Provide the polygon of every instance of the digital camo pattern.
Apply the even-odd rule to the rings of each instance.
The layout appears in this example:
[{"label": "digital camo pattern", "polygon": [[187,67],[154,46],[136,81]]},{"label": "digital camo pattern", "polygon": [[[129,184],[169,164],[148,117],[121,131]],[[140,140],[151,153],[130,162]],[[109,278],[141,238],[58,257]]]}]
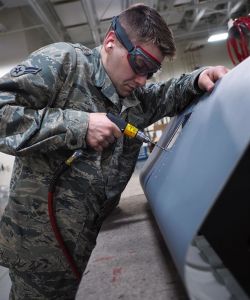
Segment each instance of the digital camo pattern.
[{"label": "digital camo pattern", "polygon": [[[188,75],[183,75],[179,78],[156,84],[149,84],[137,90],[129,97],[120,99],[103,67],[100,58],[100,47],[90,50],[79,44],[57,43],[43,48],[31,54],[21,65],[23,74],[12,76],[20,71],[15,69],[0,79],[0,151],[16,156],[11,184],[9,201],[0,224],[0,263],[10,269],[14,284],[12,292],[13,300],[20,287],[23,296],[17,299],[52,299],[61,293],[56,288],[61,287],[62,292],[66,299],[66,290],[71,288],[71,296],[76,292],[77,284],[58,246],[50,225],[47,206],[47,196],[49,183],[56,169],[77,149],[81,148],[84,154],[70,169],[63,173],[57,184],[55,195],[57,221],[67,245],[74,257],[81,272],[83,272],[96,242],[96,238],[103,220],[118,203],[122,192],[133,172],[141,144],[137,141],[123,136],[100,154],[86,146],[85,137],[88,125],[88,112],[110,112],[118,114],[139,128],[143,129],[166,115],[172,116],[184,109],[199,93],[195,81],[201,70],[196,71]],[[24,70],[36,70],[37,72],[24,72]],[[33,292],[34,298],[28,294]]]}]

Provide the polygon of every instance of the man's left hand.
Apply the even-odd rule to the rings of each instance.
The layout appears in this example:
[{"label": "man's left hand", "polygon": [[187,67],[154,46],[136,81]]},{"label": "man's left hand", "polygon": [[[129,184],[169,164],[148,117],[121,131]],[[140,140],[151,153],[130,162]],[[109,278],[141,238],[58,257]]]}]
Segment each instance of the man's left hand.
[{"label": "man's left hand", "polygon": [[209,67],[200,73],[198,80],[198,85],[201,90],[211,92],[214,87],[215,82],[222,77],[230,70],[223,66],[216,66],[214,67]]}]

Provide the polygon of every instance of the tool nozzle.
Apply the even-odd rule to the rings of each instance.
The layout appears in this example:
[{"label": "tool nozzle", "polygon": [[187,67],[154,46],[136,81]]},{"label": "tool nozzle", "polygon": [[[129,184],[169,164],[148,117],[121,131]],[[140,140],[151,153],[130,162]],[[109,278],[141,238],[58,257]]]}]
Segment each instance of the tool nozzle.
[{"label": "tool nozzle", "polygon": [[136,133],[136,137],[137,139],[142,141],[143,142],[148,143],[152,143],[149,137],[144,134],[143,132],[138,130],[137,135]]},{"label": "tool nozzle", "polygon": [[156,143],[151,141],[152,140],[141,131],[138,131],[136,135],[136,138],[144,142],[149,143],[150,143],[156,146],[162,150],[167,151],[166,149]]}]

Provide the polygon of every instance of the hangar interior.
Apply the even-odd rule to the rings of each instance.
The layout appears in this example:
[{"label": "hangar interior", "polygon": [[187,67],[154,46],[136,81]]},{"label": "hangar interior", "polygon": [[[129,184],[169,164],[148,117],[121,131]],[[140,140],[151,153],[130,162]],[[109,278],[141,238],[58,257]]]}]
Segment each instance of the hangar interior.
[{"label": "hangar interior", "polygon": [[[162,81],[196,69],[203,66],[214,65],[224,65],[230,69],[235,68],[227,52],[226,40],[209,43],[208,38],[214,34],[228,32],[229,21],[243,16],[247,16],[250,12],[250,2],[246,0],[214,0],[150,0],[146,1],[120,0],[0,0],[0,77],[19,63],[33,51],[48,44],[63,41],[74,43],[81,43],[89,48],[93,48],[102,43],[113,16],[135,3],[141,2],[153,7],[163,16],[173,33],[177,47],[177,55],[173,61],[165,61],[160,72],[156,73],[151,80],[156,81]],[[96,248],[90,261],[89,266],[82,280],[76,299],[166,299],[183,300],[189,299],[185,289],[162,237],[143,192],[139,180],[139,174],[152,149],[145,145],[134,173],[122,196],[121,204],[111,217],[103,225]],[[14,158],[0,152],[0,214],[6,204],[8,189]],[[10,286],[7,270],[0,267],[0,300],[6,300]],[[170,119],[167,118],[146,130],[157,142]]]}]

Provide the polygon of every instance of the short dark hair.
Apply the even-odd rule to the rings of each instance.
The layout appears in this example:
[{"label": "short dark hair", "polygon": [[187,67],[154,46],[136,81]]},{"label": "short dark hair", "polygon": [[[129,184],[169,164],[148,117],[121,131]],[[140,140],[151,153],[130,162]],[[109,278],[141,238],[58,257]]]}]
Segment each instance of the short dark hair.
[{"label": "short dark hair", "polygon": [[132,42],[142,43],[153,42],[158,48],[165,57],[173,58],[175,56],[176,50],[174,39],[172,33],[164,19],[160,15],[155,9],[143,4],[139,3],[131,6],[119,14],[119,20],[122,26],[125,30],[128,36]]}]

